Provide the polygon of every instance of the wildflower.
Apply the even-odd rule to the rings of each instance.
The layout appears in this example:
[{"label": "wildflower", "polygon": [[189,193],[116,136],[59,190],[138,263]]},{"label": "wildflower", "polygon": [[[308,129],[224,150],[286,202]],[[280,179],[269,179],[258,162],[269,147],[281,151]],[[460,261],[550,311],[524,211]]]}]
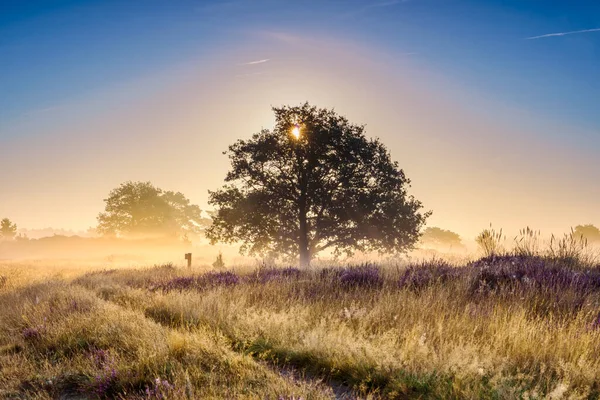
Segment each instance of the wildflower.
[{"label": "wildflower", "polygon": [[400,278],[398,283],[400,287],[403,287],[411,289],[421,289],[431,285],[437,282],[442,282],[459,277],[463,271],[444,262],[437,263],[415,265],[408,267]]},{"label": "wildflower", "polygon": [[23,329],[22,334],[23,338],[26,340],[33,341],[41,339],[43,333],[44,333],[45,329],[45,325],[41,325],[34,327],[30,327]]},{"label": "wildflower", "polygon": [[176,387],[167,380],[161,380],[160,378],[156,378],[154,381],[152,386],[146,386],[145,394],[147,399],[166,399],[170,397],[168,396],[176,391]]}]

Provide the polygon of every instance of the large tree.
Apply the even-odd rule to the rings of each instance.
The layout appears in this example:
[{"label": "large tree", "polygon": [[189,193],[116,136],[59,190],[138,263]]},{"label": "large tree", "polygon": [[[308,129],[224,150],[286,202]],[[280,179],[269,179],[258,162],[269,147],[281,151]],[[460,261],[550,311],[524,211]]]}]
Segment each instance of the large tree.
[{"label": "large tree", "polygon": [[98,214],[98,230],[101,234],[124,236],[160,236],[183,237],[201,232],[211,221],[202,217],[200,208],[196,205],[191,204],[189,200],[180,192],[165,191],[154,186],[149,182],[126,182],[110,192],[106,202],[105,212]]},{"label": "large tree", "polygon": [[15,223],[11,222],[9,218],[5,218],[0,221],[0,237],[6,238],[8,239],[12,239],[16,236],[17,230],[17,226]]},{"label": "large tree", "polygon": [[307,266],[317,253],[330,248],[335,254],[368,251],[400,252],[411,248],[418,239],[420,229],[429,213],[421,213],[421,203],[406,193],[410,182],[380,140],[366,138],[363,126],[355,125],[332,110],[316,108],[307,103],[301,106],[273,108],[276,120],[273,130],[264,129],[247,140],[240,140],[229,147],[228,155],[232,166],[222,188],[211,192],[209,203],[218,209],[207,235],[213,243],[218,241],[242,243],[241,251],[252,254],[283,255],[293,258],[299,257],[300,265]]},{"label": "large tree", "polygon": [[463,248],[464,246],[459,235],[456,233],[449,230],[445,230],[438,227],[429,227],[424,230],[420,242],[426,245],[431,245],[439,248],[441,247],[458,249],[456,248]]}]

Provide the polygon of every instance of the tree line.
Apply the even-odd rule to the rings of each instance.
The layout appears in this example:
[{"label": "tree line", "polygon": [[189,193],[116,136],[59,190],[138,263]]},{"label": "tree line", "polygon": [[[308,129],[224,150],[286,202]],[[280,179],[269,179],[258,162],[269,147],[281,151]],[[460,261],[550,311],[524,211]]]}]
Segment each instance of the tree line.
[{"label": "tree line", "polygon": [[[404,252],[413,248],[419,240],[440,247],[459,248],[463,246],[460,236],[453,232],[434,227],[422,230],[431,211],[423,211],[422,203],[409,194],[410,181],[381,140],[367,137],[364,126],[354,124],[331,109],[319,108],[306,103],[299,106],[273,107],[276,124],[273,129],[264,129],[248,138],[236,141],[225,151],[231,163],[222,187],[209,192],[209,204],[217,210],[205,214],[180,192],[166,191],[156,187],[149,182],[126,182],[111,191],[105,200],[105,209],[97,216],[99,234],[118,237],[165,236],[187,239],[203,233],[211,242],[239,243],[244,254],[293,259],[307,267],[318,253],[328,251],[335,255],[350,255],[357,251],[376,251],[387,254]],[[575,228],[576,233],[600,242],[600,231],[592,225],[580,225]],[[17,226],[5,217],[0,224],[0,234],[5,238],[15,238]]]}]

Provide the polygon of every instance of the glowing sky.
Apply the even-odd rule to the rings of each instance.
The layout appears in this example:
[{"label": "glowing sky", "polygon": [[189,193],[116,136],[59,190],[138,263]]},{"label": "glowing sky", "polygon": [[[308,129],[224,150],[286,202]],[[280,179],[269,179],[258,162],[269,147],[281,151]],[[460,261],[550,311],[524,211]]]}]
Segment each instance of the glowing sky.
[{"label": "glowing sky", "polygon": [[47,227],[82,229],[92,226],[109,190],[126,180],[149,180],[163,189],[178,190],[205,208],[208,190],[219,187],[229,165],[222,153],[235,139],[247,137],[272,123],[270,105],[309,103],[334,108],[353,122],[367,124],[367,134],[381,138],[413,182],[411,192],[434,212],[427,225],[451,229],[469,238],[491,223],[512,232],[527,225],[549,232],[561,232],[582,222],[600,225],[600,166],[596,158],[600,147],[600,31],[600,4],[595,2],[415,0],[399,1],[214,1],[0,1],[0,217],[8,216],[23,228]]}]

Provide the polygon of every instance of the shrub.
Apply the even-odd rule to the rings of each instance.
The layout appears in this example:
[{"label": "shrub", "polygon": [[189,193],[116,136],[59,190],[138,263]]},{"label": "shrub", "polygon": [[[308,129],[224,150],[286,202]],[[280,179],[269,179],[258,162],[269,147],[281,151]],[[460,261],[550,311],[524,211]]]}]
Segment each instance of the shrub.
[{"label": "shrub", "polygon": [[345,287],[375,287],[383,285],[384,280],[381,274],[380,268],[371,264],[366,264],[358,266],[351,266],[344,268],[333,268],[325,269],[320,273],[324,277],[331,277],[336,282]]},{"label": "shrub", "polygon": [[447,263],[440,260],[439,262],[425,263],[418,265],[412,265],[408,267],[400,277],[398,284],[400,288],[417,289],[421,289],[436,283],[446,282],[447,280],[459,277],[461,273],[461,269],[454,267]]},{"label": "shrub", "polygon": [[494,256],[481,259],[469,265],[472,269],[471,280],[471,289],[475,291],[494,290],[506,285],[519,284],[524,286],[557,290],[565,290],[572,289],[583,292],[600,290],[600,271],[594,269],[582,270],[573,270],[568,262],[537,256],[532,257],[522,256]]}]

